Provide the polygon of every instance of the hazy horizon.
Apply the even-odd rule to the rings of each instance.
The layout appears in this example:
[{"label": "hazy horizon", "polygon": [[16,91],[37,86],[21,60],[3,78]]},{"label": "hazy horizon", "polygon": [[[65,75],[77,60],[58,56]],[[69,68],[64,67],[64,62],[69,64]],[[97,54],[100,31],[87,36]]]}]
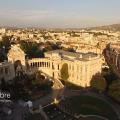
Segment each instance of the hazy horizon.
[{"label": "hazy horizon", "polygon": [[1,0],[0,3],[0,26],[20,27],[32,27],[51,28],[75,28],[92,27],[106,25],[119,23],[120,19],[120,16],[118,11],[120,11],[120,1],[116,0],[67,0],[18,0]]}]

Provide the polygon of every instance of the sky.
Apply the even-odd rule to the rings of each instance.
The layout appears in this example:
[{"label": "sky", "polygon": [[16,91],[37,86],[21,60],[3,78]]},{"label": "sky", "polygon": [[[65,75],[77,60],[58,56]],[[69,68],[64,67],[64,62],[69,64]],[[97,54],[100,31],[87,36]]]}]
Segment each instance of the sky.
[{"label": "sky", "polygon": [[34,27],[53,28],[75,28],[88,27],[106,25],[111,24],[120,23],[120,0],[0,0],[0,26],[4,26],[21,27]]}]

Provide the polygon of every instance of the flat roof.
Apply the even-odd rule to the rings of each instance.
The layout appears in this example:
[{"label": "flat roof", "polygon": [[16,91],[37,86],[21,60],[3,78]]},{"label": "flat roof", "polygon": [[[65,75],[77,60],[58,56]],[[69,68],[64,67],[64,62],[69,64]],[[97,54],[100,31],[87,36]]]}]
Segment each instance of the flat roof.
[{"label": "flat roof", "polygon": [[85,60],[91,58],[97,57],[97,54],[95,53],[90,52],[86,53],[74,52],[70,52],[62,50],[56,50],[52,51],[46,52],[48,54],[54,54],[54,53],[58,54],[62,56],[63,54],[63,57],[67,58],[65,57],[67,56],[74,57],[79,60]]}]

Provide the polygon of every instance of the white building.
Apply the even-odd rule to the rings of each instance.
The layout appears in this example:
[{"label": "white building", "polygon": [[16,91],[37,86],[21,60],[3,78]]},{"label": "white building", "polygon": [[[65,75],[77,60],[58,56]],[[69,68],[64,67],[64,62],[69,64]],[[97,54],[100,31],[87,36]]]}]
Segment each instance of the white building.
[{"label": "white building", "polygon": [[[36,58],[28,60],[27,60],[29,68],[30,69],[22,69],[24,70],[29,74],[33,73],[37,70],[39,70],[43,72],[49,76],[54,78],[55,79],[60,79],[61,73],[61,71],[60,73],[63,64],[66,63],[67,63],[68,67],[68,71],[69,75],[68,81],[79,86],[85,87],[90,86],[90,83],[92,76],[99,72],[101,72],[102,62],[101,57],[98,55],[94,53],[76,53],[68,52],[61,50],[57,50],[53,51],[47,52],[45,54],[45,58]],[[25,55],[21,49],[17,46],[13,46],[9,52],[8,55],[8,60],[13,63],[12,64],[13,66],[15,62],[19,60],[20,61],[21,61],[22,66],[26,67],[25,62],[26,64]],[[13,74],[15,74],[14,71]]]},{"label": "white building", "polygon": [[45,58],[37,58],[29,60],[28,62],[30,66],[30,69],[31,71],[36,70],[40,70],[52,77],[56,79],[60,79],[61,74],[60,70],[61,70],[63,64],[66,63],[68,64],[68,70],[69,76],[68,81],[74,84],[84,87],[90,86],[90,83],[92,76],[101,71],[102,62],[101,57],[94,53],[76,53],[66,52],[62,50],[57,50],[53,51],[47,52],[45,54]]},{"label": "white building", "polygon": [[1,28],[0,31],[1,34],[5,34],[6,30],[5,28]]}]

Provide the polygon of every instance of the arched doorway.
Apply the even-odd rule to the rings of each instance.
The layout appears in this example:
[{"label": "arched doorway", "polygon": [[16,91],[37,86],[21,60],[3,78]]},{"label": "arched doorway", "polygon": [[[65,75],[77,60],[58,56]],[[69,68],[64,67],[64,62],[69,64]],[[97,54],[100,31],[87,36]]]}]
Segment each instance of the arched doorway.
[{"label": "arched doorway", "polygon": [[15,75],[17,76],[21,76],[23,73],[23,68],[20,60],[16,60],[14,63]]}]

